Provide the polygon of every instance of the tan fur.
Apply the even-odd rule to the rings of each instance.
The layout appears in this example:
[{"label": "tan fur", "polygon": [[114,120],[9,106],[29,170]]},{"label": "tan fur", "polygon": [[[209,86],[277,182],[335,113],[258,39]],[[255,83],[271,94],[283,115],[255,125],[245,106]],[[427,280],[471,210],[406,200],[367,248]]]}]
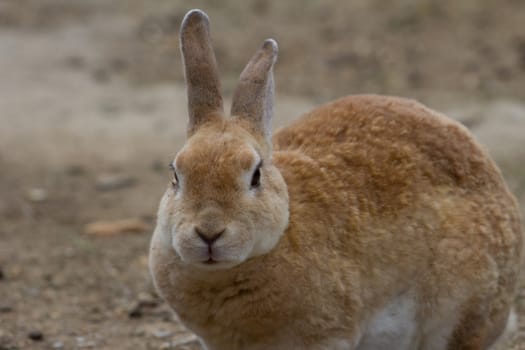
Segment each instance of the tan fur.
[{"label": "tan fur", "polygon": [[186,16],[184,24],[181,29],[181,51],[184,63],[187,84],[188,106],[188,110],[190,117],[190,122],[188,126],[188,133],[193,133],[206,118],[209,119],[210,115],[215,116],[223,112],[223,103],[220,88],[220,81],[217,72],[217,64],[209,36],[209,28],[207,15],[199,11],[195,11],[192,16]]},{"label": "tan fur", "polygon": [[[228,119],[218,115],[208,118],[193,133],[174,161],[180,185],[168,188],[159,208],[158,223],[151,243],[150,266],[155,285],[185,325],[197,334],[208,350],[307,349],[358,349],[374,315],[400,296],[412,298],[415,309],[414,321],[417,326],[411,349],[487,349],[502,332],[514,299],[522,257],[523,238],[517,203],[506,187],[499,170],[463,126],[413,101],[392,97],[364,95],[347,97],[317,108],[274,136],[272,150],[261,123],[241,114]],[[195,226],[204,226],[210,233],[227,228],[216,243],[219,264],[208,266],[201,263],[207,256],[205,246],[192,231]],[[262,159],[261,188],[248,189],[257,162]],[[269,118],[262,107],[252,106],[257,118]],[[270,80],[272,63],[260,73]],[[272,96],[262,95],[264,104]]]}]

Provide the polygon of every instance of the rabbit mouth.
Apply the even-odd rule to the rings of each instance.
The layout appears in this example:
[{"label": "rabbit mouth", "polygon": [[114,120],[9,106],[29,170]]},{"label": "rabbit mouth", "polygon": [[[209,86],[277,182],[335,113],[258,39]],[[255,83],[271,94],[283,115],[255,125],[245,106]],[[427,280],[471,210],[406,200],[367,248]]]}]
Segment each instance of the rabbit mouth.
[{"label": "rabbit mouth", "polygon": [[212,255],[210,254],[206,260],[204,260],[200,261],[200,264],[208,266],[226,265],[233,262],[226,260],[222,260],[218,259]]},{"label": "rabbit mouth", "polygon": [[206,260],[202,260],[197,264],[195,266],[205,270],[229,269],[239,264],[240,262],[229,260],[217,260],[210,256]]},{"label": "rabbit mouth", "polygon": [[208,258],[209,259],[202,262],[207,265],[212,265],[220,262],[216,260],[214,260],[211,256]]}]

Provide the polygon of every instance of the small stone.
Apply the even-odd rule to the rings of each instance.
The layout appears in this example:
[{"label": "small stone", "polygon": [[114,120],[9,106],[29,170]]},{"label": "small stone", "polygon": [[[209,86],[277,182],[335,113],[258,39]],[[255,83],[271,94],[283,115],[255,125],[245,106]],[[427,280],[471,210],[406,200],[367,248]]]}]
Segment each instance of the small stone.
[{"label": "small stone", "polygon": [[114,118],[118,116],[118,113],[121,108],[117,102],[113,100],[108,100],[103,102],[100,106],[100,110],[104,113],[106,118],[110,119]]},{"label": "small stone", "polygon": [[9,313],[13,311],[13,307],[6,305],[0,305],[0,313]]},{"label": "small stone", "polygon": [[100,236],[108,236],[121,234],[126,233],[140,233],[145,232],[150,230],[150,226],[140,219],[134,218],[127,218],[129,219],[124,219],[109,221],[98,221],[92,222],[88,224],[84,227],[84,232],[89,235]]},{"label": "small stone", "polygon": [[84,57],[75,55],[76,56],[73,56],[67,57],[64,63],[69,67],[73,69],[81,69],[85,67],[86,63]]},{"label": "small stone", "polygon": [[92,348],[96,347],[96,343],[93,341],[88,340],[84,337],[81,336],[77,337],[76,338],[76,343],[78,348]]},{"label": "small stone", "polygon": [[144,309],[151,309],[157,307],[159,303],[154,297],[147,293],[140,293],[138,297],[138,301],[132,304],[128,310],[128,316],[131,318],[138,318],[142,317],[144,313]]},{"label": "small stone", "polygon": [[112,71],[116,72],[120,72],[124,71],[128,67],[128,63],[125,59],[118,57],[117,58],[113,58],[109,63],[110,66]]},{"label": "small stone", "polygon": [[28,287],[30,288],[26,288],[25,291],[26,294],[31,297],[39,297],[41,294],[41,290],[39,288],[33,287]]},{"label": "small stone", "polygon": [[98,83],[105,83],[109,82],[110,78],[111,78],[109,73],[107,69],[101,68],[97,68],[92,72],[92,76],[94,80]]},{"label": "small stone", "polygon": [[86,341],[85,337],[81,336],[77,336],[75,339],[77,344],[80,344],[85,342]]},{"label": "small stone", "polygon": [[129,318],[138,318],[142,317],[143,314],[139,303],[138,305],[137,305],[131,309],[128,313]]},{"label": "small stone", "polygon": [[32,188],[28,189],[26,195],[28,199],[32,202],[41,202],[45,201],[48,197],[48,192],[46,189],[42,188],[34,187],[36,188]]},{"label": "small stone", "polygon": [[171,349],[173,348],[171,343],[169,342],[164,342],[160,345],[160,349],[163,350]]},{"label": "small stone", "polygon": [[71,165],[66,168],[66,174],[73,177],[76,176],[80,176],[85,174],[86,173],[86,169],[81,165]]},{"label": "small stone", "polygon": [[136,179],[128,175],[124,174],[101,174],[97,179],[97,184],[96,186],[99,191],[110,191],[130,187],[136,184]]},{"label": "small stone", "polygon": [[0,267],[0,280],[3,280],[5,277],[4,273],[2,269],[2,267]]},{"label": "small stone", "polygon": [[173,333],[172,331],[159,329],[157,330],[155,330],[152,332],[153,336],[160,339],[170,337]]},{"label": "small stone", "polygon": [[30,339],[34,341],[42,341],[44,338],[44,336],[42,332],[37,330],[33,330],[28,333],[29,340]]},{"label": "small stone", "polygon": [[158,306],[159,302],[158,301],[155,297],[148,293],[141,292],[138,296],[138,304],[142,307],[153,308],[157,306]]},{"label": "small stone", "polygon": [[184,345],[192,343],[197,343],[198,339],[195,334],[187,333],[182,333],[170,342],[172,347],[177,347],[181,345]]},{"label": "small stone", "polygon": [[64,347],[64,343],[61,341],[55,341],[54,343],[53,341],[52,348],[55,349],[62,349]]},{"label": "small stone", "polygon": [[21,265],[9,265],[4,269],[5,273],[4,274],[4,278],[8,278],[12,280],[16,279],[17,278],[22,274],[23,270]]}]

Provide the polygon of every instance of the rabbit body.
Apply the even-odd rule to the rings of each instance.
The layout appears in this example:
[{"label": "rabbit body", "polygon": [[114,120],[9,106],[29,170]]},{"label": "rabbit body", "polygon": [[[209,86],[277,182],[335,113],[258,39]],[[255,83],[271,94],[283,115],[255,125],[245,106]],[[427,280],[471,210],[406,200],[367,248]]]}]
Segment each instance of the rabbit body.
[{"label": "rabbit body", "polygon": [[[497,167],[463,126],[413,101],[385,96],[360,95],[347,97],[319,107],[275,134],[271,145],[267,143],[268,131],[245,118],[214,116],[190,126],[189,139],[174,162],[178,176],[178,189],[168,188],[162,200],[150,250],[150,268],[156,288],[186,326],[198,335],[207,350],[232,350],[433,349],[488,349],[504,331],[514,299],[522,260],[523,242],[518,204],[508,190]],[[197,243],[200,227],[211,222],[209,232],[227,227],[211,241]],[[254,185],[245,191],[241,188],[245,177]],[[260,167],[260,186],[256,173]]]}]

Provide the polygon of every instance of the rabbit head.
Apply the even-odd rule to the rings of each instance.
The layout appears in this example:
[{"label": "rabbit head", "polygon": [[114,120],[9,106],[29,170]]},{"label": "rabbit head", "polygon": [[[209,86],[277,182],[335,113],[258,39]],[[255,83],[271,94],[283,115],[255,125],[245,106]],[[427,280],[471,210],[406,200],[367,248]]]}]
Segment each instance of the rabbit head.
[{"label": "rabbit head", "polygon": [[223,269],[235,266],[250,258],[267,253],[277,244],[288,223],[288,196],[286,184],[277,168],[272,165],[271,140],[271,123],[273,102],[273,85],[272,68],[277,56],[277,44],[271,39],[266,40],[249,62],[242,73],[233,98],[230,118],[225,118],[216,63],[209,36],[209,19],[201,10],[193,10],[187,14],[182,23],[180,38],[187,88],[189,120],[187,131],[187,141],[172,163],[173,181],[163,197],[159,211],[159,223],[168,236],[181,264],[203,269]]}]

